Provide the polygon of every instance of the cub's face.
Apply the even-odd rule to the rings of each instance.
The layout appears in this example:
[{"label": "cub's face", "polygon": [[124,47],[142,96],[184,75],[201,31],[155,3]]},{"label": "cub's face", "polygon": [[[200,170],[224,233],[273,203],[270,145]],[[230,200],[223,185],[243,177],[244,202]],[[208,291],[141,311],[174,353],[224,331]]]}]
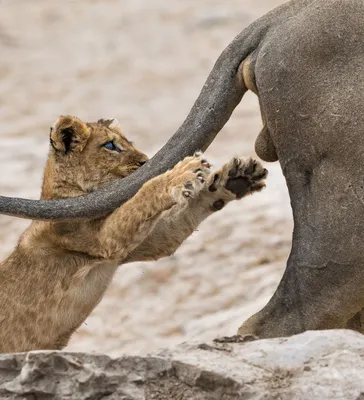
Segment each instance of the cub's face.
[{"label": "cub's face", "polygon": [[75,117],[61,116],[50,130],[50,152],[44,176],[42,198],[70,197],[89,192],[100,186],[118,178],[125,177],[137,169],[147,161],[147,156],[135,148],[133,144],[122,133],[116,120],[100,120],[94,123],[86,123]]}]

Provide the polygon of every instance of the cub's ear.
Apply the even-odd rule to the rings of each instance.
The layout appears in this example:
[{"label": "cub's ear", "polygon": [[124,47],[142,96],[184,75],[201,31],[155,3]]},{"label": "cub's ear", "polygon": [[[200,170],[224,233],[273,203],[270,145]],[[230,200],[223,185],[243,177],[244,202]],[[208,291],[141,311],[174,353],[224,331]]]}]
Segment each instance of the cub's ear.
[{"label": "cub's ear", "polygon": [[82,152],[91,134],[90,130],[84,122],[79,119],[75,117],[69,116],[60,116],[50,130],[50,141],[51,145],[55,150],[66,154],[70,152],[77,151]]},{"label": "cub's ear", "polygon": [[99,119],[97,122],[97,123],[105,126],[108,128],[116,130],[120,132],[121,132],[121,126],[119,122],[116,118],[112,118],[108,119]]}]

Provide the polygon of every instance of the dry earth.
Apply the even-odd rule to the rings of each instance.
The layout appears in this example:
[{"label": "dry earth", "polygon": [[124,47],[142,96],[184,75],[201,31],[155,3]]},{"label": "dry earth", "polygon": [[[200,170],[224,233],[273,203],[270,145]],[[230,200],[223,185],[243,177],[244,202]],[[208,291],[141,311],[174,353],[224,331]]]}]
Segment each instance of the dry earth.
[{"label": "dry earth", "polygon": [[[278,0],[250,0],[225,2],[214,0],[129,0],[88,1],[0,0],[0,194],[37,198],[47,149],[48,128],[59,115],[69,113],[88,120],[104,117],[116,117],[121,121],[125,131],[140,148],[151,156],[177,128],[186,116],[216,59],[225,46],[250,22],[282,2]],[[262,193],[232,204],[206,221],[173,257],[153,263],[140,263],[121,267],[104,299],[71,340],[67,350],[105,352],[112,355],[127,353],[141,354],[193,338],[207,340],[216,336],[234,333],[241,322],[264,304],[274,291],[282,274],[290,246],[292,226],[288,194],[278,163],[268,166],[270,173],[267,189]],[[257,102],[253,95],[247,95],[207,153],[217,165],[236,154],[253,155],[253,144],[261,125]],[[2,216],[0,220],[0,258],[5,257],[11,250],[20,234],[30,222]]]}]

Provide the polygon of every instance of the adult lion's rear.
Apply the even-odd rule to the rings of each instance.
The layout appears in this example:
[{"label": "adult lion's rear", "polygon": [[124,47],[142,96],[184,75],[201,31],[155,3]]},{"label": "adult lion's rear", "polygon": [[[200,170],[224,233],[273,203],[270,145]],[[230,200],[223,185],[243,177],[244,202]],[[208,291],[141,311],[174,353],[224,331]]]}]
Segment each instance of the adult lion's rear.
[{"label": "adult lion's rear", "polygon": [[[287,9],[274,11],[270,18],[270,26],[257,48],[251,54],[250,73],[254,76],[265,126],[256,145],[258,155],[267,160],[276,152],[288,185],[294,217],[294,226],[292,250],[284,276],[274,296],[265,308],[246,322],[239,330],[240,334],[253,333],[262,337],[284,336],[310,329],[344,328],[352,317],[364,307],[364,98],[364,2],[359,0],[292,1],[288,6],[291,16],[287,15]],[[361,330],[360,319],[358,315],[349,322],[351,327]],[[262,146],[266,137],[269,145]]]},{"label": "adult lion's rear", "polygon": [[258,138],[256,148],[258,155],[269,162],[279,159],[288,185],[295,223],[292,250],[284,276],[276,293],[265,308],[240,327],[240,334],[252,333],[261,337],[282,336],[301,332],[307,329],[342,328],[350,321],[350,326],[361,330],[360,311],[364,305],[364,139],[364,116],[362,110],[364,102],[364,2],[360,0],[293,0],[268,14],[251,25],[233,40],[218,59],[201,93],[186,120],[165,147],[148,163],[130,177],[112,185],[108,191],[96,192],[86,197],[82,203],[77,199],[63,200],[59,203],[45,202],[41,203],[0,197],[0,212],[8,214],[39,219],[101,215],[115,208],[132,196],[145,181],[169,168],[182,158],[208,146],[226,122],[246,91],[250,88],[258,94],[265,126]]}]

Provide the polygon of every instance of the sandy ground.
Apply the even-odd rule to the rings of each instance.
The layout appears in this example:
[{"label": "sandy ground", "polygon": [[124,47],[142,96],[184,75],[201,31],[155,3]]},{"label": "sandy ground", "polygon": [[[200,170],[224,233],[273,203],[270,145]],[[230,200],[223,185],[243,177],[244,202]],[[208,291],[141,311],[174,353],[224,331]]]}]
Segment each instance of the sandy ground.
[{"label": "sandy ground", "polygon": [[[62,2],[39,0],[1,0],[0,5],[0,194],[38,198],[43,166],[48,148],[48,129],[59,114],[73,114],[90,121],[103,117],[118,117],[127,135],[147,154],[152,155],[179,126],[187,114],[220,52],[250,22],[282,2],[278,0],[232,0],[225,2],[214,0],[129,0],[83,0]],[[105,297],[70,342],[68,350],[106,352],[110,354],[133,353],[145,354],[151,350],[194,338],[206,339],[234,333],[243,320],[264,305],[274,291],[282,274],[290,247],[292,220],[287,190],[278,163],[267,166],[270,172],[267,189],[262,193],[232,204],[203,223],[198,231],[171,257],[154,263],[141,263],[120,267]],[[208,151],[209,157],[218,165],[236,154],[253,155],[253,144],[261,125],[256,97],[247,95],[229,122]],[[11,251],[19,235],[30,222],[2,216],[0,220],[0,257],[4,257]]]}]

